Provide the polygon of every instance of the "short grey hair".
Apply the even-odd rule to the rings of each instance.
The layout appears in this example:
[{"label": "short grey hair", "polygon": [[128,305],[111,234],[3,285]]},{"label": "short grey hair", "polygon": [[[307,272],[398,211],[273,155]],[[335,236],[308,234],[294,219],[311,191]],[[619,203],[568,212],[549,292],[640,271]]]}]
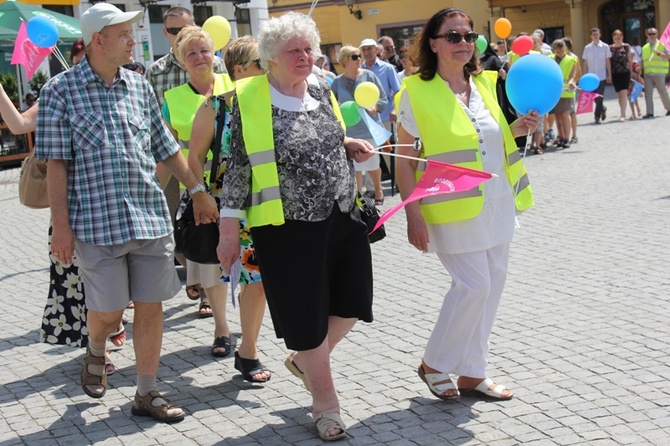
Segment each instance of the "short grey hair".
[{"label": "short grey hair", "polygon": [[269,71],[269,61],[274,59],[280,45],[289,40],[296,37],[304,38],[310,42],[313,51],[318,50],[320,43],[320,36],[316,24],[311,18],[304,14],[295,12],[289,12],[277,18],[272,18],[264,22],[261,26],[258,38],[258,46],[260,57],[260,62],[263,69]]}]

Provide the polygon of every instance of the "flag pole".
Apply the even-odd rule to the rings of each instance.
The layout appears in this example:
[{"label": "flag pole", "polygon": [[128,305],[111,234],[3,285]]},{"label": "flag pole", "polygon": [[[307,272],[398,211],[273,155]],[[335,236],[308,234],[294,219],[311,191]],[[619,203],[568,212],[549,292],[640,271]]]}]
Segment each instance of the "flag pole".
[{"label": "flag pole", "polygon": [[[428,159],[415,157],[388,152],[380,151],[381,147],[386,147],[389,145],[380,146],[375,148],[372,153],[376,154],[392,156],[406,159],[416,161],[420,161],[428,163]],[[392,146],[399,147],[399,146],[410,147],[415,147],[415,144],[392,144]],[[498,177],[498,175],[494,173],[488,173],[493,177]]]}]

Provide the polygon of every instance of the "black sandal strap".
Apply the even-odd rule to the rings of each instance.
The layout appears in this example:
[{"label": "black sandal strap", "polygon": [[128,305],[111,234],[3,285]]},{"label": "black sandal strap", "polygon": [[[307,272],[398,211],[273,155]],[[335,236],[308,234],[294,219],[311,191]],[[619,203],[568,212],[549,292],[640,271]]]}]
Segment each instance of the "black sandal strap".
[{"label": "black sandal strap", "polygon": [[235,352],[235,367],[243,376],[245,380],[252,382],[257,382],[261,383],[269,381],[271,377],[269,377],[266,379],[254,379],[253,376],[259,374],[271,371],[261,363],[259,359],[249,359],[241,357],[238,352]]}]

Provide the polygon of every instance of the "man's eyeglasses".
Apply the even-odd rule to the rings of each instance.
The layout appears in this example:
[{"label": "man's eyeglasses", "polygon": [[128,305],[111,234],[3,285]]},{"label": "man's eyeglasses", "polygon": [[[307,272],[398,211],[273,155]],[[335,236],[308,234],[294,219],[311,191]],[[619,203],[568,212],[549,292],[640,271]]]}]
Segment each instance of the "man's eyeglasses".
[{"label": "man's eyeglasses", "polygon": [[350,56],[351,58],[351,60],[355,61],[360,59],[361,57],[362,56],[358,54],[354,54]]},{"label": "man's eyeglasses", "polygon": [[457,44],[461,42],[461,40],[465,40],[466,43],[474,43],[477,39],[479,37],[478,33],[473,31],[462,34],[458,32],[454,31],[450,31],[449,33],[433,36],[434,39],[445,38],[449,42],[453,44]]},{"label": "man's eyeglasses", "polygon": [[175,36],[179,34],[179,33],[184,27],[179,28],[177,27],[173,27],[167,28],[167,27],[165,28],[168,33]]},{"label": "man's eyeglasses", "polygon": [[387,51],[391,51],[395,49],[395,46],[384,46],[383,49]]}]

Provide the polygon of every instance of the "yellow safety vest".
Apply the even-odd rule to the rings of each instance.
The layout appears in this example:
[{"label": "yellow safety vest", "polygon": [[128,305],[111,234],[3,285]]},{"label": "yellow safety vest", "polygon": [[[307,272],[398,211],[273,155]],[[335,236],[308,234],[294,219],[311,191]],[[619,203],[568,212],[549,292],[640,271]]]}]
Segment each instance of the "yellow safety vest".
[{"label": "yellow safety vest", "polygon": [[[568,86],[568,82],[571,74],[577,62],[575,58],[565,53],[561,61],[559,62],[559,66],[562,72],[564,81],[564,86],[563,90],[561,94],[561,98],[575,98],[575,90],[570,90]],[[555,60],[557,55],[551,54],[549,57]]]},{"label": "yellow safety vest", "polygon": [[[424,81],[418,76],[408,77],[404,82],[423,145],[423,157],[434,160],[480,170],[482,166],[481,156],[479,150],[479,137],[469,117],[458,103],[456,98],[440,76],[436,75],[431,81]],[[472,77],[487,108],[502,129],[506,158],[506,175],[513,192],[516,192],[518,183],[518,193],[515,198],[516,209],[520,211],[526,210],[534,204],[533,197],[526,171],[511,131],[497,102],[495,88],[489,74],[480,74]],[[421,211],[425,221],[430,224],[439,224],[465,220],[476,217],[481,211],[484,205],[483,184],[468,191],[437,195],[423,199],[421,203]],[[416,176],[417,183],[423,173],[424,163],[419,163]],[[440,106],[434,107],[437,102]]]},{"label": "yellow safety vest", "polygon": [[[184,84],[173,88],[164,93],[164,97],[169,111],[171,127],[177,132],[178,139],[182,141],[185,146],[182,150],[184,157],[188,159],[188,143],[191,138],[191,132],[195,116],[201,105],[208,99],[203,95],[195,93],[189,84]],[[225,93],[234,90],[235,86],[228,74],[222,74],[214,73],[215,78],[213,89],[213,95],[217,96]],[[205,181],[209,182],[209,178],[210,174],[209,170],[205,170]],[[183,190],[184,186],[180,184]]]},{"label": "yellow safety vest", "polygon": [[[251,168],[251,193],[246,217],[248,226],[253,227],[269,225],[281,225],[285,223],[280,191],[280,186],[275,155],[270,87],[267,75],[261,75],[239,80],[236,86],[237,101],[240,111],[244,144]],[[331,90],[330,95],[334,112],[344,129],[346,128],[337,102]]]},{"label": "yellow safety vest", "polygon": [[652,51],[650,43],[645,44],[642,49],[642,61],[644,74],[660,74],[664,75],[668,73],[670,63],[669,61],[658,56],[656,52],[665,52],[665,47],[661,42],[657,40]]}]

